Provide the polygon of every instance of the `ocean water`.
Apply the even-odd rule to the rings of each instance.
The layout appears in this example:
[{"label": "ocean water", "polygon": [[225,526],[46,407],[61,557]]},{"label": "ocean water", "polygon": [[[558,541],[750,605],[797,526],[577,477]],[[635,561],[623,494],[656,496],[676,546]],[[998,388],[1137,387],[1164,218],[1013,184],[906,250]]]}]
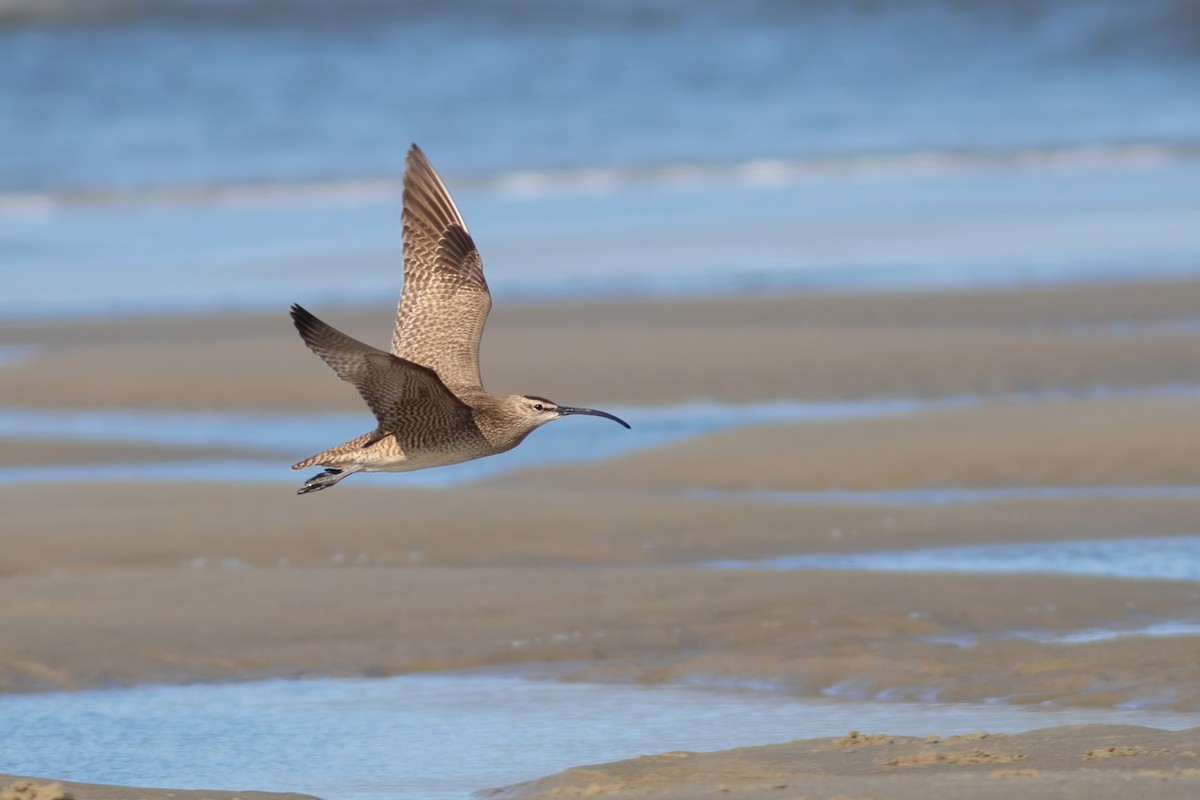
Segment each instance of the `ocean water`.
[{"label": "ocean water", "polygon": [[1191,273],[1200,269],[1200,6],[1189,0],[914,0],[910,2],[631,0],[454,2],[346,0],[0,0],[0,318],[143,313],[393,302],[399,283],[398,182],[408,142],[419,141],[448,180],[480,245],[498,297],[523,298],[752,292],[782,289],[935,288]]},{"label": "ocean water", "polygon": [[640,166],[905,152],[1014,151],[1137,143],[1173,153],[1200,147],[1200,105],[1194,89],[1200,70],[1200,9],[1191,0],[1009,0],[880,2],[756,0],[736,4],[687,0],[498,0],[492,3],[360,0],[7,0],[0,4],[0,118],[6,147],[0,152],[0,185],[12,190],[143,188],[397,175],[408,140],[424,141],[454,172],[483,173],[521,169]]}]

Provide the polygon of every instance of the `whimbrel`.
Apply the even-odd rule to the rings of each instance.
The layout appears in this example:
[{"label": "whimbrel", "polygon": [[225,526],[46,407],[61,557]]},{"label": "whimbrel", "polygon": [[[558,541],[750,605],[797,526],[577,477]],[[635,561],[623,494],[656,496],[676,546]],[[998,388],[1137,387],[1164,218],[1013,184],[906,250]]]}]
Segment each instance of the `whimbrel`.
[{"label": "whimbrel", "polygon": [[324,467],[324,471],[306,480],[298,494],[324,489],[359,471],[408,471],[453,464],[506,452],[519,444],[536,428],[565,416],[580,414],[604,417],[629,428],[629,424],[612,414],[594,409],[560,405],[537,395],[492,396],[483,389],[479,365],[479,345],[491,302],[479,254],[464,221],[443,182],[416,144],[406,157],[402,219],[404,280],[390,352],[377,349],[334,329],[297,304],[292,307],[291,315],[304,343],[346,381],[355,386],[377,420],[376,429],[300,461],[291,468]]}]

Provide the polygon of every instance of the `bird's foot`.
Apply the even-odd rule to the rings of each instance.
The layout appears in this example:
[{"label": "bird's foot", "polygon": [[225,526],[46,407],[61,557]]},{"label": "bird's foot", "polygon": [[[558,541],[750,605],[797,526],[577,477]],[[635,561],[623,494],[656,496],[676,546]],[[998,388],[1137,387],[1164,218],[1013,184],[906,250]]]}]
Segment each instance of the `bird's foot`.
[{"label": "bird's foot", "polygon": [[297,494],[304,494],[328,488],[334,485],[349,474],[346,470],[333,468],[327,468],[322,472],[308,479],[298,491]]}]

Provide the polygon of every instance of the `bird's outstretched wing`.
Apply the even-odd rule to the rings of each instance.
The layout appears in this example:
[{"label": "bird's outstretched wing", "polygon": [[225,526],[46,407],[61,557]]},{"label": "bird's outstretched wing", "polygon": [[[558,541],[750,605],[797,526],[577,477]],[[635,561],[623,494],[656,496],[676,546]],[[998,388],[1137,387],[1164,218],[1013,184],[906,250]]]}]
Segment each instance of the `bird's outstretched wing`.
[{"label": "bird's outstretched wing", "polygon": [[402,220],[404,259],[404,286],[398,305],[397,320],[391,347],[392,354],[434,370],[450,390],[459,395],[483,391],[479,365],[480,339],[492,303],[479,254],[463,220],[442,180],[416,145],[412,146],[406,158]]},{"label": "bird's outstretched wing", "polygon": [[434,429],[443,424],[452,425],[465,418],[470,418],[471,410],[448,389],[431,369],[367,345],[335,329],[298,305],[293,305],[291,314],[296,327],[307,346],[333,369],[341,379],[354,385],[377,419],[381,435],[394,431],[405,422],[421,422]]}]

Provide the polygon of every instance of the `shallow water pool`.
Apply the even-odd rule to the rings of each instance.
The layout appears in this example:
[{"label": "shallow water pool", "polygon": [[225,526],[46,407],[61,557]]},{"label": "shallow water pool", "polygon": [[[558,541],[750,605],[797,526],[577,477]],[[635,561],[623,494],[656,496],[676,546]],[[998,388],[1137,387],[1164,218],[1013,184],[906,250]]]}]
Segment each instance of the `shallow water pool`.
[{"label": "shallow water pool", "polygon": [[923,572],[996,573],[1040,573],[1086,575],[1105,577],[1200,581],[1200,535],[1183,536],[1135,537],[1101,540],[1076,540],[1045,542],[975,545],[838,554],[796,554],[760,560],[721,560],[708,563],[711,567],[743,569],[827,569]]},{"label": "shallow water pool", "polygon": [[[224,459],[182,456],[179,460],[73,464],[46,466],[0,466],[0,484],[86,480],[151,480],[293,482],[300,478],[288,468],[293,461],[360,434],[370,427],[370,413],[205,412],[95,409],[61,410],[0,407],[0,440],[73,439],[84,442],[157,445],[181,448],[230,447],[250,452]],[[664,406],[611,406],[604,409],[630,421],[631,431],[600,420],[571,420],[540,429],[513,451],[494,457],[414,473],[362,474],[354,476],[354,483],[438,487],[460,485],[521,469],[605,460],[725,430],[768,424],[809,424],[907,415],[973,407],[990,402],[1023,403],[1073,399],[1157,398],[1200,399],[1199,385],[1182,384],[1122,389],[1100,387],[1040,390],[995,397],[968,394],[937,397],[874,397],[820,402],[778,401],[739,404],[700,399]],[[712,497],[735,496],[763,501],[890,504],[940,504],[1010,499],[1052,499],[1075,494],[1113,496],[1192,496],[1200,493],[1197,487],[1104,487],[1026,487],[915,489],[890,492],[759,492],[731,495],[701,490],[698,494]]]},{"label": "shallow water pool", "polygon": [[1044,501],[1101,498],[1120,499],[1184,499],[1200,497],[1200,485],[1109,485],[1063,486],[1030,485],[1025,486],[957,487],[951,486],[930,488],[926,487],[884,490],[751,491],[741,492],[725,492],[705,490],[694,492],[694,496],[707,499],[731,499],[784,504],[797,504],[885,506],[943,506],[1016,501]]},{"label": "shallow water pool", "polygon": [[[0,408],[0,439],[71,438],[86,442],[131,443],[180,447],[236,447],[262,451],[262,456],[222,460],[192,459],[177,461],[0,468],[0,484],[88,479],[111,480],[209,480],[298,481],[302,478],[288,469],[292,462],[370,429],[370,413],[288,414],[284,413],[128,411],[124,410],[55,410]],[[603,460],[731,428],[776,423],[811,423],[909,414],[971,405],[982,401],[965,395],[931,399],[887,398],[823,402],[772,402],[732,404],[701,400],[660,407],[615,406],[604,409],[627,419],[634,427],[626,431],[609,422],[583,419],[567,420],[535,432],[521,446],[500,456],[414,473],[354,476],[356,485],[378,480],[392,485],[454,486],[522,468]]]},{"label": "shallow water pool", "polygon": [[422,674],[383,679],[272,680],[228,685],[158,686],[0,697],[0,716],[5,732],[0,771],[73,780],[193,788],[300,790],[334,800],[466,798],[473,791],[528,780],[573,766],[674,750],[708,750],[841,734],[854,730],[916,735],[1019,731],[1062,724],[1119,723],[1181,729],[1200,724],[1200,715],[1138,710],[1042,709],[1009,705],[882,703],[796,699],[764,692],[691,686],[642,686],[571,683],[480,674]]}]

